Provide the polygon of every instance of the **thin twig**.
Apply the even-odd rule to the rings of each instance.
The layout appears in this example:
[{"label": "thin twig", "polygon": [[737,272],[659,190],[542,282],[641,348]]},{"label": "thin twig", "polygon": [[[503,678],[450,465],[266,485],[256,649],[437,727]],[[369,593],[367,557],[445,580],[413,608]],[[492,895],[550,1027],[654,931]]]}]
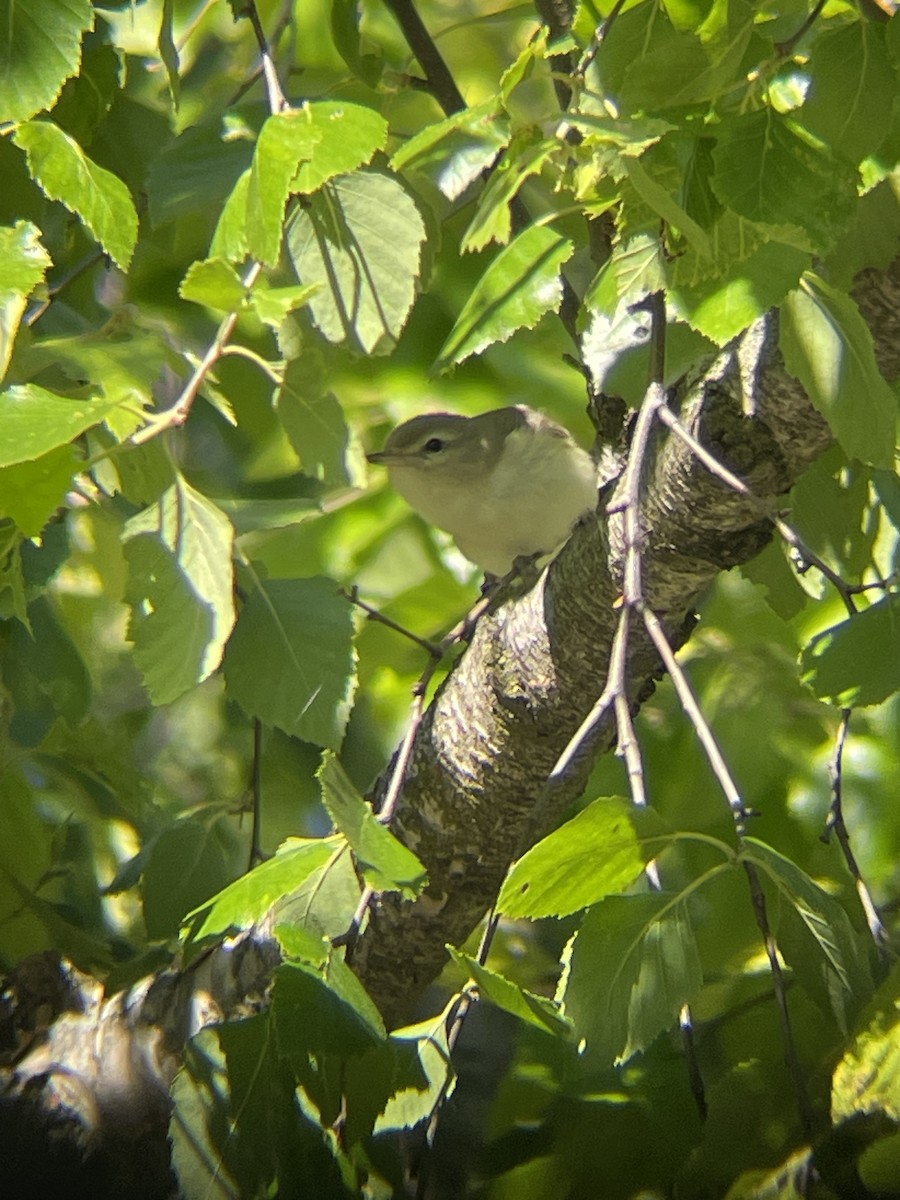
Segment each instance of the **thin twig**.
[{"label": "thin twig", "polygon": [[346,598],[350,603],[362,609],[373,622],[380,624],[400,634],[426,650],[431,656],[440,658],[442,652],[439,644],[423,637],[387,616],[378,609],[359,597],[357,585],[355,585],[348,589],[341,589],[340,594]]},{"label": "thin twig", "polygon": [[265,79],[268,103],[270,111],[273,115],[284,111],[291,107],[282,89],[273,61],[266,36],[256,7],[255,0],[248,0],[245,10],[254,30],[260,50],[263,73]]},{"label": "thin twig", "polygon": [[[151,440],[166,430],[184,424],[207,376],[222,355],[225,347],[231,337],[238,319],[238,310],[227,315],[221,323],[215,337],[173,406],[150,418],[147,424],[133,434],[129,441],[134,445],[139,445]],[[254,262],[249,267],[242,282],[245,289],[250,289],[256,281],[263,269],[262,263]]]},{"label": "thin twig", "polygon": [[261,775],[263,728],[262,723],[257,717],[253,723],[253,752],[251,766],[250,786],[252,805],[252,818],[251,839],[248,870],[252,870],[254,866],[265,859],[261,844]]},{"label": "thin twig", "polygon": [[[853,617],[858,611],[854,597],[871,588],[888,588],[892,580],[880,580],[875,583],[851,585],[807,545],[792,526],[755,496],[745,483],[727,468],[688,431],[665,405],[659,412],[660,420],[691,449],[694,454],[713,474],[738,493],[757,504],[762,515],[768,518],[783,539],[803,562],[815,567],[840,595],[849,616]],[[831,767],[832,799],[825,836],[834,830],[847,866],[854,881],[870,932],[880,954],[886,954],[887,932],[881,920],[852,849],[849,832],[844,821],[842,803],[842,773],[843,751],[849,728],[851,709],[844,709],[838,731],[834,759]]]},{"label": "thin twig", "polygon": [[96,247],[86,255],[55,283],[49,287],[46,298],[39,303],[25,318],[25,325],[32,328],[47,311],[55,299],[83,273],[106,257],[102,248]]},{"label": "thin twig", "polygon": [[888,947],[888,935],[876,908],[870,892],[864,880],[850,842],[849,833],[843,816],[843,758],[852,712],[848,707],[842,710],[836,738],[834,755],[830,767],[832,795],[824,838],[827,842],[832,830],[838,839],[844,858],[854,882],[866,919],[870,933],[880,954],[886,958]]},{"label": "thin twig", "polygon": [[466,104],[446,63],[411,0],[385,0],[386,6],[395,16],[408,43],[425,74],[429,90],[447,116],[464,109]]},{"label": "thin twig", "polygon": [[776,46],[778,52],[785,57],[792,55],[795,47],[816,21],[825,6],[826,0],[817,0],[817,2],[805,20],[792,36]]}]

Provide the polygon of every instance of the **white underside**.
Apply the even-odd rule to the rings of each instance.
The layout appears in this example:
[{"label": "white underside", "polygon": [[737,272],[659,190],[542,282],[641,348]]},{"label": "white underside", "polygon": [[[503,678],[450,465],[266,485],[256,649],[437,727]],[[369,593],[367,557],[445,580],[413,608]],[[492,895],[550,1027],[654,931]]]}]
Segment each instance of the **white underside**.
[{"label": "white underside", "polygon": [[430,471],[394,464],[389,468],[393,485],[426,520],[450,533],[465,556],[491,574],[506,575],[517,557],[552,552],[567,538],[578,517],[596,506],[596,471],[590,456],[570,439],[526,428],[510,432],[498,465],[480,479],[466,482],[443,471]]}]

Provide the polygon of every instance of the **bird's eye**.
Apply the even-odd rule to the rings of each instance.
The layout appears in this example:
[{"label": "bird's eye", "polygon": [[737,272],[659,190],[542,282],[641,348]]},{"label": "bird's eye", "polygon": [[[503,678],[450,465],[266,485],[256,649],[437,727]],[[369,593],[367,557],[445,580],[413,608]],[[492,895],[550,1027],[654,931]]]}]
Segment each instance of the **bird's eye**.
[{"label": "bird's eye", "polygon": [[427,454],[435,454],[444,449],[445,443],[440,437],[430,437],[424,444],[422,448]]}]

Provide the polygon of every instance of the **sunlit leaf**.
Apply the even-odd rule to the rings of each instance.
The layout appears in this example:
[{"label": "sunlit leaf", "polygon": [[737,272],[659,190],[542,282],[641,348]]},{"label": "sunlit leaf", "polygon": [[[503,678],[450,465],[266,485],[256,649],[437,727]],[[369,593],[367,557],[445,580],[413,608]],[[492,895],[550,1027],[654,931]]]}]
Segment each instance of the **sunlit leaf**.
[{"label": "sunlit leaf", "polygon": [[464,970],[477,985],[480,996],[529,1025],[557,1036],[568,1036],[569,1026],[556,1005],[548,999],[527,990],[482,965],[474,958],[450,947],[450,953],[455,962]]},{"label": "sunlit leaf", "polygon": [[385,354],[393,349],[409,314],[416,292],[425,227],[413,198],[396,177],[372,169],[334,178],[326,187],[292,210],[286,232],[288,253],[301,283],[320,285],[310,302],[313,321],[328,341],[368,354]]},{"label": "sunlit leaf", "polygon": [[419,859],[391,833],[385,825],[376,820],[371,808],[358,793],[335,755],[327,754],[318,773],[324,804],[337,829],[345,835],[368,884],[379,891],[399,891],[408,898],[414,898],[426,883],[427,875]]},{"label": "sunlit leaf", "polygon": [[44,277],[51,263],[49,256],[40,241],[40,231],[31,222],[19,221],[13,226],[0,227],[0,381],[6,372],[21,319],[25,311],[27,299]]},{"label": "sunlit leaf", "polygon": [[137,213],[129,190],[117,176],[93,162],[84,152],[77,142],[51,121],[36,120],[18,126],[13,136],[15,143],[25,151],[30,173],[49,198],[60,202],[79,217],[93,236],[122,269],[127,269],[133,255],[138,229]]},{"label": "sunlit leaf", "polygon": [[105,399],[73,399],[56,394],[34,384],[13,386],[0,394],[0,467],[35,459],[79,436],[83,432],[104,419],[115,407],[115,403]]},{"label": "sunlit leaf", "polygon": [[573,243],[548,227],[534,225],[519,235],[493,260],[469,297],[435,362],[435,370],[442,371],[480,352],[491,344],[508,340],[519,328],[533,328],[545,313],[559,307],[563,293],[560,268],[573,252]]},{"label": "sunlit leaf", "polygon": [[132,609],[128,633],[134,645],[134,656],[154,704],[169,703],[216,671],[235,620],[231,552],[234,532],[226,516],[209,500],[179,477],[157,502],[127,522],[123,535],[129,568],[128,599]]},{"label": "sunlit leaf", "polygon": [[498,910],[508,916],[536,918],[574,913],[606,896],[626,889],[640,876],[647,862],[663,848],[667,840],[663,823],[652,810],[639,810],[622,797],[605,797],[597,800],[541,841],[514,864],[503,885],[497,904]]}]

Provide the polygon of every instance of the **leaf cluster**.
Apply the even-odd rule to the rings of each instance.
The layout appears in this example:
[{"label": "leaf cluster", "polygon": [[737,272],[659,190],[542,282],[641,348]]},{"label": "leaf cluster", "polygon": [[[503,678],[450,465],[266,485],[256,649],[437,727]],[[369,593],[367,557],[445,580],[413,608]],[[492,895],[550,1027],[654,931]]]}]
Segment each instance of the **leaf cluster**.
[{"label": "leaf cluster", "polygon": [[[673,697],[664,686],[644,711],[641,736],[653,807],[633,809],[617,762],[599,764],[582,810],[515,862],[497,899],[502,929],[487,964],[472,945],[453,947],[445,984],[480,998],[506,1040],[480,1145],[478,1194],[489,1196],[780,1195],[815,1169],[827,1196],[878,1191],[897,1166],[896,972],[884,971],[844,861],[818,840],[830,803],[827,767],[841,708],[857,707],[844,785],[862,870],[880,906],[897,897],[900,830],[890,784],[898,770],[897,385],[887,382],[850,284],[863,268],[885,268],[898,252],[900,26],[837,0],[807,23],[807,5],[756,6],[741,0],[577,6],[570,30],[553,34],[528,8],[420,4],[421,15],[471,102],[460,109],[384,9],[337,0],[258,8],[290,106],[263,92],[252,24],[225,5],[98,8],[83,0],[0,1],[0,669],[3,694],[0,829],[0,962],[54,948],[119,989],[181,950],[186,961],[234,932],[268,920],[284,953],[265,1012],[196,1035],[173,1087],[172,1163],[185,1196],[402,1194],[399,1133],[425,1124],[454,1091],[450,1010],[389,1032],[341,946],[366,890],[424,896],[428,871],[362,798],[401,731],[422,650],[354,609],[344,590],[354,585],[391,620],[430,638],[452,625],[472,597],[471,576],[458,554],[366,475],[363,447],[379,446],[388,426],[429,406],[475,412],[513,402],[538,403],[586,437],[582,385],[638,406],[648,378],[648,327],[635,302],[661,291],[667,300],[667,383],[695,370],[776,305],[784,364],[828,423],[836,443],[793,490],[790,519],[808,551],[838,579],[867,585],[847,607],[777,545],[715,591],[686,655],[695,686],[760,823],[742,844]],[[812,1150],[800,1124],[744,873],[749,864],[763,880],[818,1123]],[[704,1120],[676,1042],[690,1007],[696,1025]],[[645,886],[649,862],[662,870],[663,890]],[[849,1129],[874,1114],[874,1121],[848,1150]],[[563,365],[575,344],[584,374]]]}]

